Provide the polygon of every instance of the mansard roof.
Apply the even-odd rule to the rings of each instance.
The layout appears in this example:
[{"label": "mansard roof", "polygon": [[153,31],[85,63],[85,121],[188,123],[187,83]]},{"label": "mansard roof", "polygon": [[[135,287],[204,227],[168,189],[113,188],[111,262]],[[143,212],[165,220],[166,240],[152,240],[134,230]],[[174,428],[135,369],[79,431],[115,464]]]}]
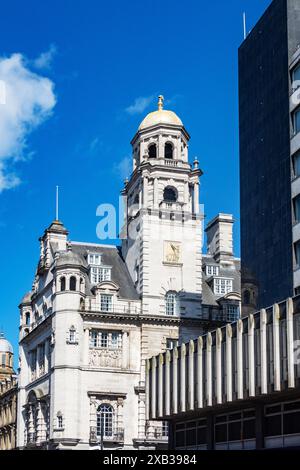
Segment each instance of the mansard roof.
[{"label": "mansard roof", "polygon": [[[72,242],[71,246],[72,248],[72,252],[80,256],[83,266],[87,267],[87,257],[88,253],[98,253],[102,255],[102,265],[112,267],[111,276],[111,281],[118,285],[120,289],[119,292],[121,298],[134,300],[138,300],[139,296],[136,290],[124,260],[122,256],[120,247],[116,246],[108,245],[91,244],[87,243]],[[88,283],[87,288],[90,294],[92,286]]]}]

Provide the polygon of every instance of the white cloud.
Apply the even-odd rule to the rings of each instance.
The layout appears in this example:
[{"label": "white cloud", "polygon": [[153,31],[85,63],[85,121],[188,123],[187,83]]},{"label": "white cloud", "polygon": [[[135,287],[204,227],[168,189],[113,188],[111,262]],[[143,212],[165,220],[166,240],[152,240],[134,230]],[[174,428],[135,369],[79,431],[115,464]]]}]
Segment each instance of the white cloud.
[{"label": "white cloud", "polygon": [[45,69],[47,70],[51,68],[52,63],[53,59],[57,52],[57,47],[53,44],[51,44],[48,50],[48,51],[41,53],[33,62],[34,67],[38,69]]},{"label": "white cloud", "polygon": [[114,165],[114,172],[117,173],[120,178],[120,179],[124,180],[128,177],[129,178],[132,172],[132,158],[128,156],[125,156],[120,162]]},{"label": "white cloud", "polygon": [[46,119],[50,116],[56,102],[53,82],[47,78],[32,72],[29,68],[25,58],[20,54],[14,54],[10,57],[0,57],[0,81],[5,84],[5,100],[0,106],[0,192],[17,186],[20,182],[19,178],[10,167],[15,161],[26,157],[25,152],[28,135]]},{"label": "white cloud", "polygon": [[139,97],[134,100],[134,103],[127,107],[125,110],[128,114],[132,115],[139,114],[143,113],[153,100],[154,99],[154,95],[150,95],[152,96],[144,97]]}]

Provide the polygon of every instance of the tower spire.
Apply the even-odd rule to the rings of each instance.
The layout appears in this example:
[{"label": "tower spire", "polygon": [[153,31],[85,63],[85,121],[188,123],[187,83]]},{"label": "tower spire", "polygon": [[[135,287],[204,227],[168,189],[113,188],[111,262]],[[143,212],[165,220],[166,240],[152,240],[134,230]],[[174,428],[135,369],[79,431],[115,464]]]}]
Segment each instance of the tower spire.
[{"label": "tower spire", "polygon": [[159,95],[158,100],[158,110],[162,110],[163,109],[164,99],[163,95]]}]

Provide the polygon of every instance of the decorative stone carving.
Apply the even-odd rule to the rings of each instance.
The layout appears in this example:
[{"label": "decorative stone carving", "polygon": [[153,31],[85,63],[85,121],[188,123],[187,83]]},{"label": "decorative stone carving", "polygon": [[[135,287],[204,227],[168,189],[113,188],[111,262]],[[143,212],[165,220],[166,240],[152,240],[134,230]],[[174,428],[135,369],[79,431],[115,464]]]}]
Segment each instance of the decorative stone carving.
[{"label": "decorative stone carving", "polygon": [[105,350],[107,349],[99,350],[96,349],[94,350],[89,351],[89,365],[93,367],[113,367],[120,368],[122,363],[122,354],[120,350]]}]

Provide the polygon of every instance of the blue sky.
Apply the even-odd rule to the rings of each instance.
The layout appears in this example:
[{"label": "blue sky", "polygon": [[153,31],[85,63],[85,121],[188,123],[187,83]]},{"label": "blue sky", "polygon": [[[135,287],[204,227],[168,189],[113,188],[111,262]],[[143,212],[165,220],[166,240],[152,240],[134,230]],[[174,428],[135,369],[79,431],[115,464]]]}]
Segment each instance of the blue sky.
[{"label": "blue sky", "polygon": [[1,300],[0,324],[16,349],[18,330],[18,303],[26,291],[30,290],[39,252],[38,238],[54,218],[55,185],[60,185],[60,217],[68,228],[72,240],[96,241],[96,207],[103,202],[116,203],[126,174],[131,152],[130,141],[144,115],[156,108],[157,94],[163,94],[169,107],[180,116],[191,136],[190,159],[197,155],[203,172],[200,197],[208,220],[219,211],[233,213],[237,222],[235,229],[236,254],[239,255],[238,124],[237,51],[243,37],[242,12],[247,11],[247,28],[252,28],[271,0],[216,0],[212,2],[201,0],[127,1],[71,0],[13,1],[2,3],[0,21],[0,80],[9,80],[14,99],[12,109],[0,105],[0,223],[1,266],[0,271]]}]

